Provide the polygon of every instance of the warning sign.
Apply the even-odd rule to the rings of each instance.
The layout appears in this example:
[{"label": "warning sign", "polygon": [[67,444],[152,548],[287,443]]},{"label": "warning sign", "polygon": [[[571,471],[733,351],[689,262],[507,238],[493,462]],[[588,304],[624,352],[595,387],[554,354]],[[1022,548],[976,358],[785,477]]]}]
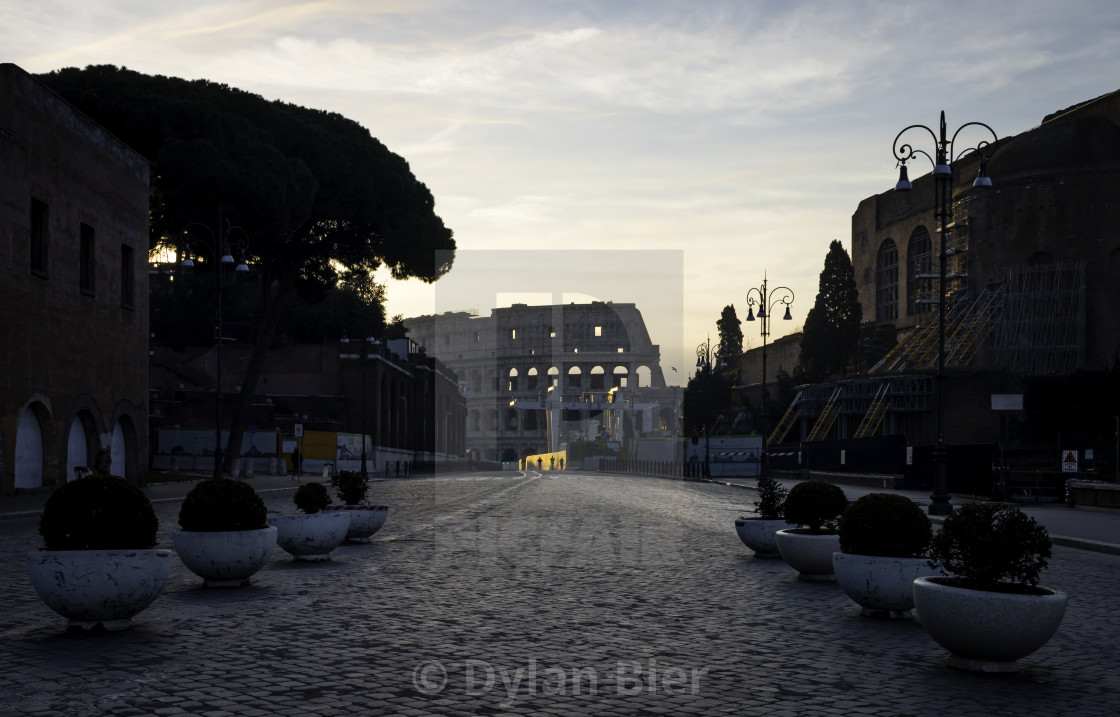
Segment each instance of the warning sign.
[{"label": "warning sign", "polygon": [[1078,451],[1062,451],[1062,473],[1074,473],[1078,472]]}]

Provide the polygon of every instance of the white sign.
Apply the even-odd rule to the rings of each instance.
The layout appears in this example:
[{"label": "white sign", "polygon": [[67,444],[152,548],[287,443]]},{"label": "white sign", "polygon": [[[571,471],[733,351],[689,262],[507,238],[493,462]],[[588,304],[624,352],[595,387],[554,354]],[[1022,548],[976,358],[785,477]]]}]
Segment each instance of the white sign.
[{"label": "white sign", "polygon": [[1062,451],[1062,473],[1076,473],[1078,470],[1078,451]]},{"label": "white sign", "polygon": [[991,394],[991,408],[995,411],[1012,411],[1023,410],[1023,394]]},{"label": "white sign", "polygon": [[294,425],[294,433],[295,437],[300,438],[304,436],[303,430],[303,426],[300,422]]}]

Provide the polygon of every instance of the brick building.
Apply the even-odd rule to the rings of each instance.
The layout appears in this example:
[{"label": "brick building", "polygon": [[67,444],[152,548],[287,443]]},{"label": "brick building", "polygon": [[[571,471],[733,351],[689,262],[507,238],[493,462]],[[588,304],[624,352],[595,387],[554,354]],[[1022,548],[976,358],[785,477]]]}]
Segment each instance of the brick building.
[{"label": "brick building", "polygon": [[141,483],[147,470],[148,310],[147,282],[149,166],[145,160],[14,64],[0,64],[0,305],[4,319],[0,324],[0,493],[57,485],[72,477],[75,465],[92,465],[103,447],[111,457],[111,472]]}]

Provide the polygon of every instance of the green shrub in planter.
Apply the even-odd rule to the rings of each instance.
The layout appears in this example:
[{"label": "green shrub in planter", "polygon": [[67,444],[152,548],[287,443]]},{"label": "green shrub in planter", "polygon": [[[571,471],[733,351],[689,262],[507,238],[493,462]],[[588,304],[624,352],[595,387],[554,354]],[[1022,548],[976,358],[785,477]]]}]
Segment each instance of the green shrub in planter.
[{"label": "green shrub in planter", "polygon": [[842,489],[835,485],[823,480],[809,480],[796,485],[790,490],[785,502],[785,521],[790,524],[807,526],[809,532],[815,534],[834,532],[836,519],[843,513],[849,503]]},{"label": "green shrub in planter", "polygon": [[340,501],[347,505],[357,505],[365,502],[368,488],[368,479],[362,476],[361,472],[353,471],[341,471],[331,477],[331,485],[335,490]]},{"label": "green shrub in planter", "polygon": [[40,521],[39,530],[48,551],[81,550],[117,550],[150,549],[155,546],[158,520],[147,496],[136,486],[120,477],[101,474],[78,479],[59,486],[46,501]]},{"label": "green shrub in planter", "polygon": [[960,587],[988,591],[1034,593],[1042,570],[1051,554],[1051,543],[1046,529],[1015,506],[992,503],[967,503],[956,508],[944,521],[940,530],[932,539],[930,552],[931,564],[938,564],[946,575],[956,576],[955,584]]},{"label": "green shrub in planter", "polygon": [[753,503],[758,518],[765,520],[777,520],[783,518],[785,501],[789,491],[782,484],[770,477],[760,477],[757,484],[759,499]]},{"label": "green shrub in planter", "polygon": [[234,479],[203,479],[191,489],[184,500],[179,513],[179,524],[184,531],[212,532],[256,530],[268,527],[266,509],[262,500],[251,485]]},{"label": "green shrub in planter", "polygon": [[932,534],[932,529],[928,517],[916,503],[902,495],[883,493],[871,493],[860,498],[847,508],[840,518],[838,531],[841,551],[850,554],[885,557],[904,558],[919,557],[927,553]]},{"label": "green shrub in planter", "polygon": [[305,513],[310,514],[318,513],[330,504],[330,498],[327,489],[323,484],[316,482],[310,482],[300,486],[294,496],[294,501],[297,507]]}]

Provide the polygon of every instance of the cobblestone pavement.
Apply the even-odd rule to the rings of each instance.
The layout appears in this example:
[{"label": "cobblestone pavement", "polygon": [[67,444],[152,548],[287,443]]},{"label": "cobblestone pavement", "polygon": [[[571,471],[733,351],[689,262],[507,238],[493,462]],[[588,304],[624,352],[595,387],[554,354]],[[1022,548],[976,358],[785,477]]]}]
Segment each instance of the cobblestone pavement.
[{"label": "cobblestone pavement", "polygon": [[[1069,593],[1069,609],[1059,633],[1014,675],[976,675],[953,670],[919,623],[866,620],[835,584],[802,582],[782,561],[757,559],[738,541],[732,523],[753,496],[728,486],[625,477],[500,474],[376,483],[372,499],[391,506],[389,519],[372,544],[340,547],[328,563],[296,564],[280,549],[247,589],[207,589],[176,560],[165,592],[122,633],[75,634],[36,597],[26,577],[25,553],[40,546],[34,518],[0,522],[0,715],[340,715],[507,714],[836,715],[1115,715],[1120,699],[1117,659],[1120,557],[1058,547],[1042,583]],[[170,546],[179,505],[159,504],[160,546]],[[270,511],[291,513],[290,492],[265,494]]]}]

